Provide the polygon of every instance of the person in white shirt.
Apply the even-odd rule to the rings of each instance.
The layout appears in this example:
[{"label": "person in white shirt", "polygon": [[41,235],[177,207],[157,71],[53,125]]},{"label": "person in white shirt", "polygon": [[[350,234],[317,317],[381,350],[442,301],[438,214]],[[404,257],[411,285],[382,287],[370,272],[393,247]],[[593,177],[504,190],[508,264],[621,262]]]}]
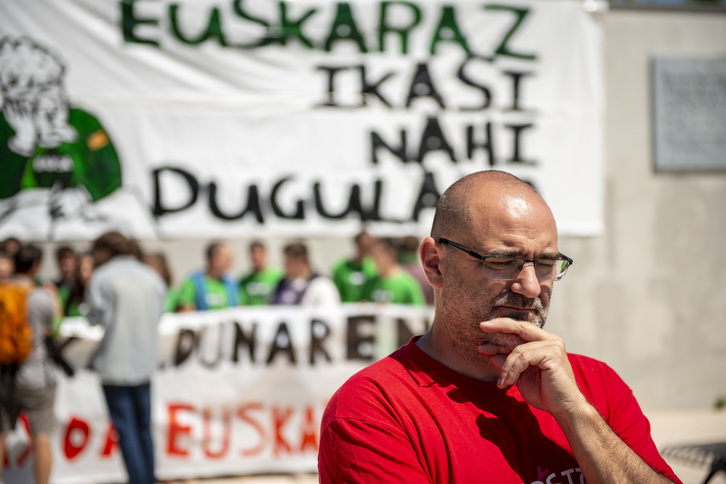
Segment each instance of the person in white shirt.
[{"label": "person in white shirt", "polygon": [[304,244],[297,242],[286,245],[283,250],[284,258],[285,277],[279,282],[272,295],[272,304],[279,305],[299,305],[309,307],[327,306],[340,304],[340,296],[337,288],[331,279],[314,271],[310,265],[307,248]]}]

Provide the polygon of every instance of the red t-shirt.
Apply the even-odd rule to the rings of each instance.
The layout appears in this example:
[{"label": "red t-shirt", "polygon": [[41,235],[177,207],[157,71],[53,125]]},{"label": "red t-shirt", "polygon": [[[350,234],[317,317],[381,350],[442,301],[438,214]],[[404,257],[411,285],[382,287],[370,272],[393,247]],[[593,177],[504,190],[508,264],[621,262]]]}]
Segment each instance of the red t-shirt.
[{"label": "red t-shirt", "polygon": [[[382,482],[429,483],[479,483],[576,484],[585,482],[563,432],[551,415],[527,405],[515,385],[505,390],[498,389],[495,382],[477,380],[455,372],[424,353],[413,340],[389,356],[354,375],[333,396],[323,415],[318,463],[320,483]],[[676,482],[680,482],[659,454],[650,436],[650,427],[630,389],[610,367],[599,361],[571,354],[569,358],[580,389],[616,433],[649,465]]]}]

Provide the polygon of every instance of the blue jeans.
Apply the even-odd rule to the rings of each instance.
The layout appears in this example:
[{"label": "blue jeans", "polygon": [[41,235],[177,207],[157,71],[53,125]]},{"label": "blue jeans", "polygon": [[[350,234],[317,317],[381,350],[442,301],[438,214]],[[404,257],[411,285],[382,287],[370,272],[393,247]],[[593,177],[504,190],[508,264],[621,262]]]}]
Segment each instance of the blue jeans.
[{"label": "blue jeans", "polygon": [[150,427],[151,414],[150,383],[137,386],[126,386],[102,385],[110,416],[118,434],[120,447],[130,483],[137,484],[154,484],[154,468],[153,445]]}]

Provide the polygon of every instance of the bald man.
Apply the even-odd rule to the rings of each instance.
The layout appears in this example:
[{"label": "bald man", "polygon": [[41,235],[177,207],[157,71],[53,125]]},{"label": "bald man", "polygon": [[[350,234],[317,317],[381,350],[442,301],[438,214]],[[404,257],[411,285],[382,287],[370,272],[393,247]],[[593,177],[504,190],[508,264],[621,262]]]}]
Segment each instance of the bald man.
[{"label": "bald man", "polygon": [[438,203],[430,237],[423,241],[419,254],[429,283],[435,290],[435,316],[431,328],[389,356],[356,374],[334,394],[323,416],[318,466],[321,482],[492,483],[643,483],[680,482],[659,454],[650,435],[648,423],[632,393],[614,371],[602,362],[566,352],[563,339],[544,330],[553,287],[573,262],[558,251],[556,222],[548,206],[531,186],[504,172],[487,171],[470,174],[449,187]]}]

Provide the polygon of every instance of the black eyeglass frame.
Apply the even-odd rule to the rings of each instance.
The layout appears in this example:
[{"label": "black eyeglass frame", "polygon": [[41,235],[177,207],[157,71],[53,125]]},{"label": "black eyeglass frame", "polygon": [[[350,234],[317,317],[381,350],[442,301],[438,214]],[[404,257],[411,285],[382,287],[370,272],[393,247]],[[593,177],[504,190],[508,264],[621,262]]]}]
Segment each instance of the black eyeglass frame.
[{"label": "black eyeglass frame", "polygon": [[561,253],[558,253],[560,257],[554,258],[532,259],[514,256],[494,255],[484,256],[462,245],[445,238],[439,238],[438,242],[442,244],[451,246],[483,262],[486,262],[487,258],[509,258],[524,261],[524,263],[530,262],[535,264],[539,261],[546,261],[563,260],[567,262],[565,268],[559,276],[555,278],[552,282],[560,280],[563,278],[569,268],[573,263],[573,259]]}]

